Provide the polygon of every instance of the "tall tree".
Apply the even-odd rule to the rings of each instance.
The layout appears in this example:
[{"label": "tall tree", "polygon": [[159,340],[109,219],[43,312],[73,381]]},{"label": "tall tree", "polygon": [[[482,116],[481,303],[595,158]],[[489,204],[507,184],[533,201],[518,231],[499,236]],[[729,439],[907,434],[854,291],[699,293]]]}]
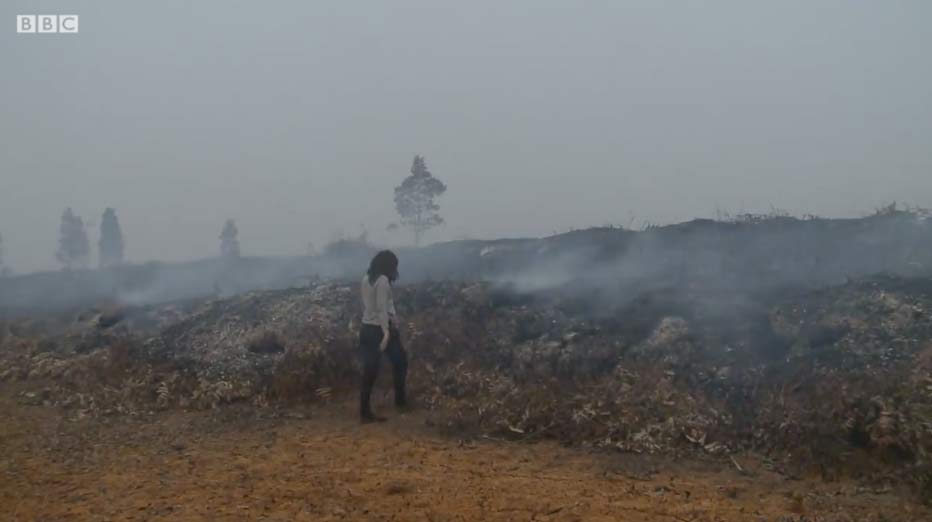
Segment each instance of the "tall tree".
[{"label": "tall tree", "polygon": [[61,219],[59,245],[56,255],[57,260],[62,264],[64,269],[68,270],[73,268],[86,266],[90,250],[89,243],[82,218],[74,213],[70,207],[63,212]]},{"label": "tall tree", "polygon": [[401,219],[401,224],[413,230],[415,243],[418,246],[425,231],[443,223],[443,218],[437,213],[439,206],[434,202],[434,198],[443,194],[447,190],[445,184],[433,176],[429,171],[422,156],[415,155],[409,176],[396,188],[394,198],[396,209]]},{"label": "tall tree", "polygon": [[98,245],[99,249],[98,261],[101,268],[105,268],[119,265],[123,263],[124,259],[124,244],[123,237],[120,225],[114,209],[112,208],[106,208],[102,216],[100,228],[100,237]]},{"label": "tall tree", "polygon": [[228,219],[225,223],[219,239],[221,240],[220,251],[222,257],[229,258],[235,258],[240,256],[240,246],[237,238],[238,234],[238,230],[233,219]]}]

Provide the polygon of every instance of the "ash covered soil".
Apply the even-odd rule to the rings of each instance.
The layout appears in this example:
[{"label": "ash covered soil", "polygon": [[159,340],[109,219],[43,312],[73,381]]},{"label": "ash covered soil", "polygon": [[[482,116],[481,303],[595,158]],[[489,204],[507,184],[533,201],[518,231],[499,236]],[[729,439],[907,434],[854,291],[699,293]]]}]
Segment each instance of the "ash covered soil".
[{"label": "ash covered soil", "polygon": [[[876,276],[818,289],[785,288],[743,293],[698,283],[643,287],[621,302],[563,289],[528,293],[489,283],[426,282],[397,287],[396,302],[410,359],[410,391],[418,411],[378,427],[356,425],[358,302],[355,284],[317,281],[305,287],[133,308],[115,304],[73,313],[0,321],[0,384],[2,391],[3,503],[13,507],[14,520],[195,518],[256,520],[263,518],[442,520],[532,519],[717,520],[931,520],[932,486],[932,279]],[[386,364],[379,385],[383,393],[391,386]]]},{"label": "ash covered soil", "polygon": [[[866,487],[852,480],[824,481],[816,477],[789,478],[768,468],[760,458],[738,455],[733,463],[704,459],[677,461],[660,457],[567,449],[552,443],[521,444],[484,438],[465,440],[441,435],[426,427],[423,411],[391,416],[386,424],[361,426],[353,422],[353,402],[268,411],[240,405],[205,411],[155,413],[151,415],[71,418],[54,409],[22,405],[16,387],[6,386],[0,399],[1,499],[4,520],[56,521],[79,520],[267,520],[292,521],[363,520],[432,521],[460,520],[647,521],[832,521],[931,520],[932,512],[888,489]],[[387,397],[381,397],[383,411],[387,411]]]}]

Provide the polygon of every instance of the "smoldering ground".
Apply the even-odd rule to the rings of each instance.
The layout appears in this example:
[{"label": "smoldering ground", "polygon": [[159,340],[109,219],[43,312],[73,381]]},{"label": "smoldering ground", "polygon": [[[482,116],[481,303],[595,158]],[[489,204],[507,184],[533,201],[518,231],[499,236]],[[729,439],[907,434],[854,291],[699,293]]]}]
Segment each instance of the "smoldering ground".
[{"label": "smoldering ground", "polygon": [[[848,278],[881,273],[910,276],[932,273],[932,220],[914,212],[896,211],[857,219],[798,219],[786,217],[758,218],[751,216],[728,222],[700,220],[639,231],[611,228],[586,229],[545,238],[486,241],[455,241],[418,248],[397,249],[402,261],[402,284],[434,280],[491,281],[520,294],[560,289],[581,298],[596,313],[627,304],[644,290],[699,290],[719,295],[746,296],[775,289],[814,288],[842,283]],[[61,310],[89,305],[104,300],[140,305],[217,295],[233,295],[247,291],[301,286],[314,279],[356,280],[379,246],[351,240],[315,256],[267,258],[209,259],[187,263],[153,263],[109,269],[43,273],[0,279],[0,312],[9,315],[28,310]]]}]

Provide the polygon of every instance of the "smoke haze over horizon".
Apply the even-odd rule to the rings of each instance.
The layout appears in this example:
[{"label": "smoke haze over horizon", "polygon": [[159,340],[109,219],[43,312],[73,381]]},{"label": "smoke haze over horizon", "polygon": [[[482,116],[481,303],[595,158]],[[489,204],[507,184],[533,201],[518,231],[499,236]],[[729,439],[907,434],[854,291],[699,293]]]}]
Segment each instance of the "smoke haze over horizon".
[{"label": "smoke haze over horizon", "polygon": [[[636,226],[714,216],[715,211],[767,211],[771,206],[797,214],[858,215],[890,201],[932,207],[932,37],[927,29],[932,3],[917,1],[659,2],[655,1],[373,2],[188,2],[44,1],[8,1],[0,5],[0,225],[6,261],[18,273],[54,268],[60,212],[70,206],[89,224],[93,245],[104,207],[116,207],[131,261],[191,259],[217,255],[219,231],[228,217],[237,220],[244,255],[301,254],[309,241],[320,247],[335,235],[368,231],[374,240],[391,245],[410,242],[408,233],[386,231],[386,225],[397,221],[391,192],[408,173],[413,155],[423,154],[431,171],[450,188],[438,201],[447,225],[428,233],[427,240],[532,236],[609,223]],[[72,13],[80,16],[79,35],[19,35],[13,30],[15,14]]]}]

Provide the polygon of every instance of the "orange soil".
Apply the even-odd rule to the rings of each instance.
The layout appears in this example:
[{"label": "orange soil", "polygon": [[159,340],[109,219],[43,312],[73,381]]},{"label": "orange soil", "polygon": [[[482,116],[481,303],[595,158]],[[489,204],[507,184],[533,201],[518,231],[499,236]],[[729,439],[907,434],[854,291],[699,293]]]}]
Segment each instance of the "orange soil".
[{"label": "orange soil", "polygon": [[18,404],[10,390],[0,395],[0,519],[15,521],[125,520],[300,521],[359,520],[434,521],[587,521],[932,520],[932,513],[904,496],[866,491],[849,482],[826,483],[815,479],[790,480],[765,470],[749,458],[736,459],[744,473],[728,463],[685,463],[561,448],[550,443],[524,444],[486,440],[467,442],[437,435],[424,426],[422,414],[395,415],[385,424],[361,426],[354,421],[351,404],[287,410],[280,416],[245,407],[230,407],[211,412],[153,414],[142,417],[74,418],[75,413]]}]

